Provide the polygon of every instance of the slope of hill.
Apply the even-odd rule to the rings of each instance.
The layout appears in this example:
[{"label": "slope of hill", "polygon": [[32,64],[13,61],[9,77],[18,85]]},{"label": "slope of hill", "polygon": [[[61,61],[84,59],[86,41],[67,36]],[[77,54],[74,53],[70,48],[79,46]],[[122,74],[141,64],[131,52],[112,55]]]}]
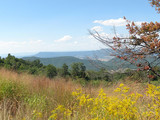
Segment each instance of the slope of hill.
[{"label": "slope of hill", "polygon": [[79,62],[84,63],[85,67],[86,65],[87,70],[96,70],[100,69],[98,67],[99,65],[101,69],[101,66],[105,66],[101,64],[105,64],[105,62],[103,62],[96,60],[92,60],[92,61],[88,59],[81,59],[69,56],[63,56],[63,57],[47,58],[30,57],[23,57],[24,60],[27,60],[32,61],[38,59],[45,65],[52,64],[57,67],[61,67],[65,62],[69,67],[72,63],[76,63]]},{"label": "slope of hill", "polygon": [[[99,70],[101,68],[105,68],[109,70],[116,70],[129,68],[132,69],[136,69],[137,67],[125,61],[121,60],[117,58],[112,58],[111,60],[107,61],[92,60],[88,59],[80,59],[75,57],[69,56],[65,56],[61,57],[47,58],[30,57],[25,57],[22,59],[32,61],[38,59],[45,65],[52,64],[57,67],[61,67],[65,62],[69,67],[72,63],[76,63],[79,62],[84,63],[85,67],[86,65],[87,70]],[[153,61],[152,58],[148,58],[147,60],[149,61]]]},{"label": "slope of hill", "polygon": [[[114,58],[106,62],[106,64],[109,70],[115,70],[128,68],[133,69],[137,69],[137,66],[134,65],[129,63],[130,62],[127,62],[123,60],[116,58]],[[156,60],[152,57],[149,57],[145,59],[151,63],[152,62],[154,63],[153,67],[155,65],[160,66],[160,64],[157,64],[160,62],[158,60],[155,62],[152,61]],[[141,60],[142,63],[146,61],[142,61]],[[138,61],[137,62],[137,63],[140,62],[140,61]]]},{"label": "slope of hill", "polygon": [[45,65],[51,64],[57,67],[61,67],[65,62],[69,67],[72,63],[76,63],[79,62],[84,63],[85,67],[86,65],[87,70],[99,70],[101,68],[106,68],[108,70],[114,70],[123,69],[127,68],[134,69],[137,67],[133,65],[131,65],[131,64],[119,59],[115,58],[112,59],[106,62],[106,61],[93,60],[87,59],[81,59],[74,57],[68,56],[65,56],[61,57],[47,58],[31,57],[23,57],[24,60],[27,60],[32,61],[37,59],[41,60],[39,61]]},{"label": "slope of hill", "polygon": [[123,60],[116,58],[114,58],[106,62],[106,66],[107,66],[109,70],[115,70],[128,68],[132,69],[136,69],[137,67],[131,64],[130,63]]}]

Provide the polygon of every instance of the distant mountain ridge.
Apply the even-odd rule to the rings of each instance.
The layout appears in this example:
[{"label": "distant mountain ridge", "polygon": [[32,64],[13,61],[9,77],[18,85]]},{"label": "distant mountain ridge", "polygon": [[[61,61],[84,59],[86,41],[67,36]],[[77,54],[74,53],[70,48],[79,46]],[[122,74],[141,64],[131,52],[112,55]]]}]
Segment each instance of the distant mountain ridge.
[{"label": "distant mountain ridge", "polygon": [[101,50],[85,51],[81,51],[65,52],[40,52],[32,56],[35,56],[33,57],[44,58],[52,58],[57,57],[70,56],[82,59],[90,58],[95,59],[93,60],[100,59],[106,61],[107,61],[113,58],[114,57],[110,56],[113,51],[114,50],[108,49],[101,49]]},{"label": "distant mountain ridge", "polygon": [[[137,67],[123,60],[121,60],[117,58],[110,56],[113,51],[114,50],[108,49],[100,49],[102,50],[88,51],[84,51],[66,52],[40,52],[37,54],[33,55],[33,57],[23,57],[24,60],[27,60],[32,61],[38,59],[45,65],[52,64],[57,67],[62,67],[62,66],[65,62],[69,67],[72,63],[76,63],[79,62],[84,63],[84,64],[88,70],[97,70],[103,67],[109,70],[116,70],[129,68],[132,69],[136,69]],[[151,61],[154,59],[150,58],[147,58],[147,60]]]}]

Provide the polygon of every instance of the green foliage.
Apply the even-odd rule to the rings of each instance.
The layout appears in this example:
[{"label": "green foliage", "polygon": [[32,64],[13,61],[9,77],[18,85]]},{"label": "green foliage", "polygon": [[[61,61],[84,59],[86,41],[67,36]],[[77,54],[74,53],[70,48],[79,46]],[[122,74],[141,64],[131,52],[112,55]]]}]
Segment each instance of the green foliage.
[{"label": "green foliage", "polygon": [[146,76],[147,73],[144,71],[135,71],[131,77],[132,80],[135,80],[141,82],[147,81],[148,79]]},{"label": "green foliage", "polygon": [[15,57],[9,54],[8,55],[5,59],[1,59],[0,61],[2,66],[6,67],[5,68],[21,72],[22,71],[27,71],[32,74],[36,73],[35,71],[43,66],[42,62],[41,64],[39,60],[35,60],[31,62],[30,61],[26,61],[22,59],[15,58]]},{"label": "green foliage", "polygon": [[3,66],[4,64],[4,58],[3,60],[0,56],[0,66]]},{"label": "green foliage", "polygon": [[37,59],[32,62],[32,66],[37,66],[35,67],[41,68],[43,66],[42,62],[41,64],[39,59]]},{"label": "green foliage", "polygon": [[111,75],[108,71],[103,68],[98,71],[87,71],[87,74],[91,81],[92,80],[100,80],[111,81]]},{"label": "green foliage", "polygon": [[25,96],[25,95],[27,92],[22,84],[16,82],[5,80],[1,80],[0,83],[0,99],[6,98],[10,99],[14,99],[18,100]]},{"label": "green foliage", "polygon": [[83,63],[73,63],[71,66],[71,74],[73,78],[77,78],[75,77],[81,78],[85,78],[86,76],[86,68]]},{"label": "green foliage", "polygon": [[61,76],[63,77],[67,77],[65,76],[70,75],[69,71],[68,70],[68,66],[64,63],[61,70]]},{"label": "green foliage", "polygon": [[25,98],[25,101],[27,105],[29,105],[30,108],[37,110],[37,109],[43,111],[46,107],[47,106],[46,97],[44,96],[39,95],[35,94],[36,95],[32,95],[30,96]]},{"label": "green foliage", "polygon": [[37,74],[38,73],[38,69],[35,67],[33,67],[29,69],[28,73],[31,74]]},{"label": "green foliage", "polygon": [[71,74],[74,78],[75,77],[79,76],[80,72],[79,64],[77,63],[73,63],[71,66]]},{"label": "green foliage", "polygon": [[12,57],[9,53],[4,62],[4,64],[5,68],[10,69],[17,70],[17,69],[19,66],[20,65],[18,61],[17,63],[18,58],[17,60],[13,55]]},{"label": "green foliage", "polygon": [[[142,82],[142,81],[146,81],[146,73],[142,71],[137,71],[129,69],[128,69],[125,71],[109,73],[108,70],[107,70],[103,68],[98,71],[88,70],[86,70],[86,67],[84,63],[79,63],[81,62],[76,63],[72,63],[71,66],[66,65],[65,62],[61,68],[56,68],[56,67],[52,65],[48,65],[46,66],[41,63],[41,60],[38,60],[34,58],[33,61],[27,61],[22,59],[16,58],[13,56],[9,54],[8,55],[6,58],[0,58],[0,67],[4,67],[10,70],[13,70],[19,73],[24,72],[34,75],[46,76],[50,78],[52,78],[58,75],[58,76],[63,77],[72,77],[73,79],[77,79],[81,78],[87,80],[96,80],[113,81],[118,81],[127,77],[131,77],[133,81],[134,80]],[[160,74],[159,67],[155,67],[154,70]],[[157,81],[159,78],[155,76],[152,80]],[[149,75],[151,75],[154,73],[150,72]]]},{"label": "green foliage", "polygon": [[85,78],[86,74],[86,68],[84,64],[83,63],[79,63],[80,71],[80,78]]},{"label": "green foliage", "polygon": [[92,80],[91,83],[92,86],[97,87],[99,86],[101,81],[99,80]]},{"label": "green foliage", "polygon": [[48,65],[46,68],[46,76],[50,78],[52,78],[56,76],[57,75],[57,71],[55,66],[51,65]]},{"label": "green foliage", "polygon": [[127,75],[125,74],[127,73],[123,73],[117,72],[113,74],[113,80],[117,81],[120,80],[124,79]]},{"label": "green foliage", "polygon": [[87,81],[83,78],[76,78],[76,83],[78,83],[82,86],[84,87],[87,86],[88,82],[89,81]]}]

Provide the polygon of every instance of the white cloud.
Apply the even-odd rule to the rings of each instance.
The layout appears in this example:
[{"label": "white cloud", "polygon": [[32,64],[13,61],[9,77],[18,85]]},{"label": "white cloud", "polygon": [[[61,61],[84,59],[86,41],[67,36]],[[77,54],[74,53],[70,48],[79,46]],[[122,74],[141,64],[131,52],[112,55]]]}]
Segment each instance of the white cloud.
[{"label": "white cloud", "polygon": [[[105,20],[96,20],[92,23],[97,23],[107,26],[125,26],[127,23],[125,19],[121,18],[117,19],[113,19]],[[137,21],[139,22],[135,22],[136,25],[141,25],[142,21]]]},{"label": "white cloud", "polygon": [[4,46],[5,44],[5,47],[12,46],[19,46],[19,48],[22,44],[22,46],[25,45],[35,45],[40,44],[44,41],[40,40],[32,40],[30,41],[20,41],[22,42],[14,41],[0,41],[0,46]]},{"label": "white cloud", "polygon": [[44,42],[41,40],[32,40],[28,42],[31,44],[38,44]]},{"label": "white cloud", "polygon": [[93,26],[95,27],[91,28],[91,30],[95,30],[95,31],[99,32],[103,31],[103,28],[100,26]]},{"label": "white cloud", "polygon": [[0,52],[1,54],[5,53],[3,54],[10,53],[14,53],[29,52],[34,52],[39,50],[43,48],[44,46],[44,42],[41,40],[33,40],[31,41],[0,41]]},{"label": "white cloud", "polygon": [[87,50],[91,50],[100,49],[102,45],[100,42],[94,39],[90,39],[89,37],[85,35],[86,36],[78,36],[68,42],[54,42],[52,43],[45,40],[44,41],[40,40],[16,41],[1,41],[0,39],[0,55],[5,54],[12,53],[10,54],[21,53],[35,53],[43,51],[76,51]]},{"label": "white cloud", "polygon": [[69,35],[65,35],[65,36],[59,39],[54,41],[55,42],[64,42],[72,39],[73,38]]},{"label": "white cloud", "polygon": [[92,39],[87,35],[83,35],[85,36],[78,36],[74,37],[74,39],[69,42],[54,42],[54,43],[50,45],[50,49],[49,47],[47,48],[51,50],[48,51],[79,51],[83,50],[81,51],[88,50],[94,50],[101,49],[104,45],[97,40],[96,39]]},{"label": "white cloud", "polygon": [[74,41],[74,44],[78,44],[78,41]]}]

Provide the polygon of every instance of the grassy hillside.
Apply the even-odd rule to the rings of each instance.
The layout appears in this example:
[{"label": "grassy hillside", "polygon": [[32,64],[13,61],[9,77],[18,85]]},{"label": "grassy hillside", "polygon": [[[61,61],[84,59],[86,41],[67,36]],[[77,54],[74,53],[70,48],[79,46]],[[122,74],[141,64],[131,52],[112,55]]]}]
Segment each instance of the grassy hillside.
[{"label": "grassy hillside", "polygon": [[160,119],[160,108],[159,99],[160,91],[159,87],[152,85],[148,85],[144,83],[140,83],[136,81],[132,81],[128,78],[115,83],[100,81],[99,85],[95,87],[92,84],[93,81],[90,81],[87,86],[81,86],[78,81],[73,81],[69,79],[58,78],[50,79],[43,77],[33,76],[26,74],[20,74],[3,69],[0,69],[0,109],[0,119],[3,120],[52,120],[61,119],[66,120],[89,119],[112,119],[119,120],[117,119],[131,120],[135,120]]}]

